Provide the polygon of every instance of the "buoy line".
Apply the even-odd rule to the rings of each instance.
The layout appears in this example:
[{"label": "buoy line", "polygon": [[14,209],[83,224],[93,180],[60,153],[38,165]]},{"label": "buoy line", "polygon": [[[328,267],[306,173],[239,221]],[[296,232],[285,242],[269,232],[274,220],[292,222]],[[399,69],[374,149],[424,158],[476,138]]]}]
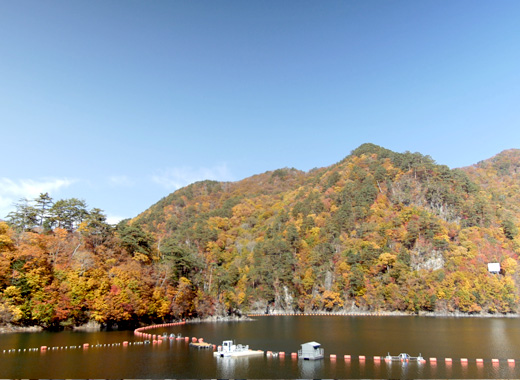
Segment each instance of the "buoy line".
[{"label": "buoy line", "polygon": [[[150,334],[149,330],[160,328],[184,325],[188,322],[183,321],[141,327],[134,330],[134,336],[146,339],[143,341],[127,341],[110,343],[96,344],[85,343],[81,345],[59,346],[44,346],[28,348],[8,349],[3,349],[2,353],[5,354],[31,352],[43,352],[59,350],[78,349],[86,350],[96,348],[125,347],[133,345],[144,345],[149,343],[156,344],[161,344],[163,340],[167,339],[172,340],[181,340],[188,342],[199,344],[204,343],[204,339],[195,337],[184,337],[172,334],[168,335]],[[416,361],[419,365],[428,364],[433,367],[437,366],[438,362],[444,362],[446,367],[452,366],[454,362],[458,361],[462,366],[466,366],[470,363],[482,366],[486,363],[490,363],[494,366],[502,364],[506,364],[511,367],[516,365],[516,359],[510,358],[494,358],[490,359],[478,358],[471,359],[467,358],[443,358],[429,357],[428,360],[421,358]],[[378,364],[383,361],[390,366],[392,362],[388,357],[378,356],[357,355],[357,357],[352,355],[344,354],[343,358],[346,363],[351,362],[355,357],[362,364],[366,362],[367,358],[371,358],[374,362]],[[281,360],[285,360],[285,352],[269,350],[264,355],[269,358],[278,358]],[[286,315],[331,315],[327,314],[306,313],[304,314],[277,314],[271,316]],[[329,354],[328,358],[332,362],[336,362],[337,358],[342,357],[335,354]],[[289,357],[293,360],[298,359],[298,354],[292,351]],[[247,316],[263,316],[263,314],[250,314]],[[216,345],[211,345],[214,350],[218,349]],[[351,315],[361,315],[358,313]]]}]

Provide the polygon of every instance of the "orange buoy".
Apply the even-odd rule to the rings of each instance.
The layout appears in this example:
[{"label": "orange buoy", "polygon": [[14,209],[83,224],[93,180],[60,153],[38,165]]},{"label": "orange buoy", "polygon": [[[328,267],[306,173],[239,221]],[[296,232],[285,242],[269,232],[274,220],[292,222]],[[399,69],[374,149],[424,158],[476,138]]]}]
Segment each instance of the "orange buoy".
[{"label": "orange buoy", "polygon": [[351,355],[344,355],[344,359],[347,360],[351,360]]},{"label": "orange buoy", "polygon": [[84,343],[86,344],[83,344],[83,349],[88,349],[89,348],[89,344],[88,343]]},{"label": "orange buoy", "polygon": [[509,359],[507,360],[509,365],[515,365],[515,359]]},{"label": "orange buoy", "polygon": [[483,359],[481,358],[477,358],[476,361],[477,364],[483,364]]},{"label": "orange buoy", "polygon": [[374,361],[380,361],[381,359],[381,357],[379,356],[374,356]]},{"label": "orange buoy", "polygon": [[364,361],[365,360],[365,356],[364,355],[360,355],[359,357],[359,361],[360,360]]},{"label": "orange buoy", "polygon": [[460,360],[462,364],[467,364],[468,363],[468,359],[466,358],[461,358]]},{"label": "orange buoy", "polygon": [[335,360],[336,360],[336,354],[330,354],[330,359]]},{"label": "orange buoy", "polygon": [[47,346],[41,346],[40,349],[42,351],[46,351],[47,350]]},{"label": "orange buoy", "polygon": [[499,363],[499,359],[492,359],[492,363],[495,364]]},{"label": "orange buoy", "polygon": [[445,358],[446,365],[447,364],[451,364],[452,362],[452,358]]}]

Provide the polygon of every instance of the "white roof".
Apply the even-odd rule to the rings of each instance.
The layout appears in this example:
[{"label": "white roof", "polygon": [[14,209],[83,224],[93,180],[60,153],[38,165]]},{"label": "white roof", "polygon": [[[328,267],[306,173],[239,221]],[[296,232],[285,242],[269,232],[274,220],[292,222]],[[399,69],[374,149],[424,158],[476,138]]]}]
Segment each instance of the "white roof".
[{"label": "white roof", "polygon": [[308,342],[301,345],[310,345],[314,347],[320,347],[321,345],[321,344],[314,341],[310,342]]},{"label": "white roof", "polygon": [[493,272],[500,272],[500,263],[488,263],[488,271]]}]

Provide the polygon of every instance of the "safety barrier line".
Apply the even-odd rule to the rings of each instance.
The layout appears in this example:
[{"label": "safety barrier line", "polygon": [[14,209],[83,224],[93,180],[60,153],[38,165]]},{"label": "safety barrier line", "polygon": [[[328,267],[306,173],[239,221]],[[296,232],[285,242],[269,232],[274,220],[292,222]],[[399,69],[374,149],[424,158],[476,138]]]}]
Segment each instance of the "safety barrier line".
[{"label": "safety barrier line", "polygon": [[[97,344],[91,346],[88,342],[82,345],[62,346],[42,346],[38,348],[10,349],[4,349],[2,353],[25,352],[32,352],[37,351],[44,352],[54,350],[81,349],[86,350],[90,348],[107,347],[116,347],[121,346],[126,347],[130,345],[142,345],[146,343],[142,341],[132,342],[124,341],[120,343]],[[185,320],[182,321],[141,327],[134,330],[134,335],[143,338],[149,338],[152,344],[161,344],[165,336],[156,334],[151,334],[143,332],[153,329],[177,326],[186,324]],[[493,365],[497,365],[504,361],[510,366],[514,366],[516,363],[515,359],[502,359],[494,358],[490,360]],[[281,358],[285,358],[285,352],[277,352],[276,354],[272,351],[266,351],[266,356],[271,357],[277,356]],[[204,338],[191,337],[192,343],[204,343]],[[183,340],[189,343],[190,337],[176,337],[170,336],[169,339]],[[430,365],[437,366],[437,357],[430,357],[429,360]],[[368,357],[364,355],[357,356],[359,363],[364,363]],[[453,363],[453,358],[443,358],[447,367]],[[483,365],[485,360],[482,358],[473,359],[477,365]],[[382,356],[372,356],[373,361],[377,363],[381,362]],[[467,365],[469,361],[468,358],[460,358],[461,365]],[[336,361],[338,355],[334,354],[329,354],[330,361]],[[345,361],[350,361],[352,356],[346,354],[343,356]],[[290,356],[294,359],[298,358],[297,353],[292,352]],[[212,345],[214,351],[217,347],[216,345]],[[425,358],[419,362],[426,363]],[[307,314],[303,315],[317,315],[319,314]],[[359,313],[351,315],[360,315]],[[302,315],[304,314],[293,314],[296,315]],[[325,315],[332,315],[330,314],[322,314]]]}]

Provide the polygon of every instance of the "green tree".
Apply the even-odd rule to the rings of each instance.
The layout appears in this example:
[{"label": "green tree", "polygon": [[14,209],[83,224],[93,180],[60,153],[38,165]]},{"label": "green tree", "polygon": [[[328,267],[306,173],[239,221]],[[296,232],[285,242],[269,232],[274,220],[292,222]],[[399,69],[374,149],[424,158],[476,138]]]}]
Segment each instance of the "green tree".
[{"label": "green tree", "polygon": [[50,218],[50,223],[53,228],[63,228],[70,232],[74,231],[86,217],[88,214],[86,202],[84,200],[80,200],[76,198],[69,198],[71,199],[60,200],[55,203],[50,210],[51,217]]},{"label": "green tree", "polygon": [[21,198],[19,202],[15,204],[15,210],[7,215],[7,220],[10,225],[14,228],[19,231],[26,231],[30,230],[38,225],[38,212],[36,208],[30,204],[29,200],[25,198]]},{"label": "green tree", "polygon": [[97,208],[93,208],[88,214],[80,225],[79,230],[85,238],[87,243],[94,248],[103,244],[112,236],[113,231],[113,227],[106,222],[106,216],[101,209]]},{"label": "green tree", "polygon": [[120,224],[118,227],[118,232],[122,247],[126,249],[127,252],[139,261],[150,262],[154,257],[154,239],[151,234],[144,231],[141,226],[134,224],[131,225],[127,224]]},{"label": "green tree", "polygon": [[43,227],[45,222],[47,221],[50,216],[50,210],[53,204],[53,200],[48,193],[41,193],[35,200],[35,209],[37,210],[38,222],[39,227]]}]

